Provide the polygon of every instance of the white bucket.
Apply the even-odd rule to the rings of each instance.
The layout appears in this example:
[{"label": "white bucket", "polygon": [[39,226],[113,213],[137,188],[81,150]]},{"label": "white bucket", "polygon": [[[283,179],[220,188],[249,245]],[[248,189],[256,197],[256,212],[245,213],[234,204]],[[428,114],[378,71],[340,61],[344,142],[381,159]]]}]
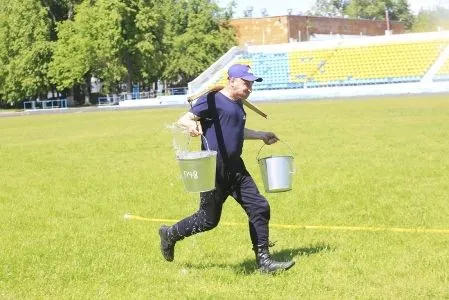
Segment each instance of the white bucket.
[{"label": "white bucket", "polygon": [[294,157],[290,155],[274,155],[262,158],[257,157],[258,162],[260,169],[264,185],[265,192],[269,193],[273,193],[289,191],[292,189],[292,183],[293,179],[292,176],[295,172],[294,167]]},{"label": "white bucket", "polygon": [[[204,192],[216,189],[215,188],[216,160],[217,152],[209,150],[192,152],[183,152],[177,155],[177,160],[181,171],[181,175],[185,187],[188,192]],[[207,141],[206,142],[207,147],[208,149]]]}]

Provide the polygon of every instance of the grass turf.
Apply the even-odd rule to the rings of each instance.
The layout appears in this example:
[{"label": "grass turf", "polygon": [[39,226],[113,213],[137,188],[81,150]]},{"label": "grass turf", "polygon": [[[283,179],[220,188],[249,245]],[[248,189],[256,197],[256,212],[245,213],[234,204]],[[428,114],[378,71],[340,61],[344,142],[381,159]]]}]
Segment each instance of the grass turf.
[{"label": "grass turf", "polygon": [[[318,101],[258,104],[270,115],[267,121],[248,111],[248,128],[274,131],[294,151],[296,170],[292,192],[266,195],[271,204],[273,224],[299,226],[293,228],[271,227],[271,239],[279,241],[272,251],[277,259],[294,258],[298,263],[290,270],[277,276],[263,276],[256,271],[244,213],[231,197],[225,204],[221,224],[213,231],[191,237],[177,243],[174,263],[164,262],[160,254],[157,231],[162,221],[123,220],[126,211],[152,219],[178,220],[194,212],[198,205],[197,195],[184,192],[171,144],[171,133],[164,127],[179,117],[186,109],[176,108],[0,118],[0,229],[2,233],[0,263],[0,299],[59,298],[160,298],[214,298],[282,299],[313,298],[449,298],[449,226],[447,201],[449,193],[449,100],[447,96],[415,96],[410,97],[357,100]],[[263,186],[255,157],[262,142],[246,141],[243,156],[261,191]],[[289,147],[280,143],[262,149],[265,154],[292,152]],[[443,229],[439,232],[393,232],[388,228]],[[345,230],[344,226],[362,227],[359,230]],[[325,226],[305,230],[302,225]],[[386,228],[370,232],[369,228]],[[196,139],[191,147],[199,145]]]}]

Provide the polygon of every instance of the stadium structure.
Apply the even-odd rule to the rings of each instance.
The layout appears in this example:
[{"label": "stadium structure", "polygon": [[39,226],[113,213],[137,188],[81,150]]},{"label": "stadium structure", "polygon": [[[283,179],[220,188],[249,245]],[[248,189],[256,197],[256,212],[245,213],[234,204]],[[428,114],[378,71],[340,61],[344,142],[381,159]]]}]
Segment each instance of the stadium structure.
[{"label": "stadium structure", "polygon": [[[254,73],[264,78],[263,82],[255,84],[249,100],[254,101],[333,98],[341,97],[435,93],[449,93],[449,31],[436,32],[364,37],[347,39],[343,38],[335,40],[248,46],[236,46],[231,49],[188,85],[188,94],[195,94],[216,85],[224,85],[227,79],[226,70],[234,63],[250,64]],[[149,99],[120,101],[119,105],[128,106],[157,105],[166,105],[187,103],[187,95],[172,95]]]},{"label": "stadium structure", "polygon": [[396,34],[401,34],[405,32],[404,23],[399,21],[381,20],[377,20],[363,19],[359,18],[355,19],[343,17],[331,17],[300,15],[286,15],[282,16],[278,16],[255,18],[248,18],[230,19],[230,25],[235,29],[238,45],[259,45],[301,42],[317,40],[327,40],[341,37],[348,38],[353,38],[367,36],[378,36]]}]

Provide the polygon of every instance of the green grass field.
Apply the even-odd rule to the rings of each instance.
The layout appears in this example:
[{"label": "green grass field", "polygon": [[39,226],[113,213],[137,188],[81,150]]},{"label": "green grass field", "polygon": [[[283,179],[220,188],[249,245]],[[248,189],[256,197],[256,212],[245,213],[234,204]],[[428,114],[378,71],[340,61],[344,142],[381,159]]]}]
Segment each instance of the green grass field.
[{"label": "green grass field", "polygon": [[[259,274],[256,270],[244,212],[231,197],[225,204],[221,224],[212,231],[183,240],[177,244],[174,263],[165,262],[159,252],[158,228],[164,222],[169,224],[194,212],[198,205],[197,195],[185,192],[172,148],[171,133],[165,128],[187,109],[175,108],[28,116],[0,118],[0,230],[1,234],[0,277],[0,299],[322,299],[449,299],[449,96],[417,96],[395,98],[336,100],[259,104],[269,115],[268,121],[248,111],[248,128],[273,131],[294,150],[296,169],[292,192],[266,194],[272,209],[271,239],[279,242],[271,251],[276,259],[296,259],[295,268],[275,276]],[[244,151],[246,164],[262,191],[263,186],[256,158],[262,142],[246,141]],[[291,150],[279,143],[262,149],[265,154],[286,154]],[[123,220],[126,212],[146,218],[142,220]]]}]

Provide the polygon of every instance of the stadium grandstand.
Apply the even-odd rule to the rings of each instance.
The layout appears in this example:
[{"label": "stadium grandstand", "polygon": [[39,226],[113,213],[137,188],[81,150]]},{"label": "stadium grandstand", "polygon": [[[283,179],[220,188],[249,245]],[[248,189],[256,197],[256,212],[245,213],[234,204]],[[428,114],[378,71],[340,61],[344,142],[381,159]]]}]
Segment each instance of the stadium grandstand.
[{"label": "stadium grandstand", "polygon": [[434,81],[449,81],[449,59],[445,59],[444,63],[437,73],[434,79]]},{"label": "stadium grandstand", "polygon": [[[250,64],[254,73],[264,78],[263,82],[255,84],[250,99],[254,101],[323,98],[343,96],[364,96],[384,94],[397,94],[449,92],[449,30],[438,32],[365,37],[354,39],[341,39],[335,40],[248,46],[236,46],[231,49],[193,81],[189,83],[188,94],[195,94],[216,85],[225,85],[227,78],[226,70],[234,63]],[[184,104],[187,97],[184,95],[159,97],[158,104]],[[123,105],[138,104],[127,101]]]}]

